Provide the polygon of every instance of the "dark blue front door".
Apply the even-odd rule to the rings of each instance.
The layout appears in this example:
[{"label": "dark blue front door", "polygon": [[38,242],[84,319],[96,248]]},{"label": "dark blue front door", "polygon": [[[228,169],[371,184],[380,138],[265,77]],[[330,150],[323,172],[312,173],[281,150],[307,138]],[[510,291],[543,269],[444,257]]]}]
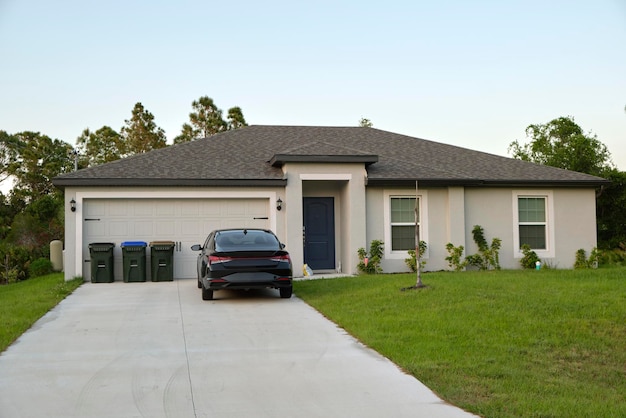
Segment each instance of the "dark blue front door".
[{"label": "dark blue front door", "polygon": [[303,228],[304,238],[304,261],[312,270],[320,270],[335,269],[335,251],[334,202],[334,198],[330,197],[305,197],[303,200],[303,214],[304,224]]}]

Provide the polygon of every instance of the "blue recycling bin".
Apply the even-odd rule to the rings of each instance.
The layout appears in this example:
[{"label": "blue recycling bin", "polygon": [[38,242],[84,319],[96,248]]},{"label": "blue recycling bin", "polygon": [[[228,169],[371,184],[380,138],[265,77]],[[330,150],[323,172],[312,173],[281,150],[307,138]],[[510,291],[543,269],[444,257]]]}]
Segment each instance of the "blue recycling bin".
[{"label": "blue recycling bin", "polygon": [[147,243],[142,241],[124,241],[121,245],[123,256],[123,282],[146,282],[146,251]]}]

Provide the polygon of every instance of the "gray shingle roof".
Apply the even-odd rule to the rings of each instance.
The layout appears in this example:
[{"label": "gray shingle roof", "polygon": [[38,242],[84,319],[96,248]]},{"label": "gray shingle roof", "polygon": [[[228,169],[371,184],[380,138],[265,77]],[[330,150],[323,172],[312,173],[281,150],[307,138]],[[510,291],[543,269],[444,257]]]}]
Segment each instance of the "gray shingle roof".
[{"label": "gray shingle roof", "polygon": [[555,168],[371,128],[352,127],[265,126],[255,125],[137,155],[124,159],[58,176],[52,182],[58,187],[87,185],[92,186],[154,186],[177,185],[183,186],[200,185],[211,186],[286,185],[280,166],[285,162],[294,161],[327,163],[332,162],[353,162],[367,165],[369,185],[412,184],[418,179],[422,185],[548,185],[595,187],[607,181],[598,177]]}]

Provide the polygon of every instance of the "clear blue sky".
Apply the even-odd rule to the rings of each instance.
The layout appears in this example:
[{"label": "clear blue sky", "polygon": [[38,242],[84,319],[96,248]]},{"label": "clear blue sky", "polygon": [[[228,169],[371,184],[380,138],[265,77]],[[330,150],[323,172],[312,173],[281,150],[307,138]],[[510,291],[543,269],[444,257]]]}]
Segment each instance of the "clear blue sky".
[{"label": "clear blue sky", "polygon": [[188,0],[170,1],[0,0],[0,129],[13,133],[31,129],[73,144],[84,128],[96,130],[105,125],[120,130],[136,102],[141,102],[172,140],[188,120],[192,100],[208,94],[222,110],[240,105],[249,124],[356,126],[361,116],[370,119],[376,128],[503,155],[513,140],[525,141],[525,127],[569,115],[587,132],[595,133],[609,148],[618,167],[626,172],[626,0],[555,0],[327,1],[255,1],[223,2]]}]

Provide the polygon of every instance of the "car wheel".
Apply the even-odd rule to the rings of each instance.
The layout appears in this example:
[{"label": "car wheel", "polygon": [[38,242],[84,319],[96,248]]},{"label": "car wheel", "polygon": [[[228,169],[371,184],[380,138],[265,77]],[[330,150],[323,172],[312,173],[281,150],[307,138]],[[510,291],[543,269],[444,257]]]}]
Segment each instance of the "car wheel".
[{"label": "car wheel", "polygon": [[293,289],[292,285],[288,287],[283,287],[279,289],[281,299],[282,298],[291,298]]},{"label": "car wheel", "polygon": [[202,288],[202,283],[199,277],[197,280],[197,286],[198,288]]},{"label": "car wheel", "polygon": [[205,286],[201,286],[202,288],[202,299],[205,300],[213,300],[213,290],[210,290],[203,287]]}]

